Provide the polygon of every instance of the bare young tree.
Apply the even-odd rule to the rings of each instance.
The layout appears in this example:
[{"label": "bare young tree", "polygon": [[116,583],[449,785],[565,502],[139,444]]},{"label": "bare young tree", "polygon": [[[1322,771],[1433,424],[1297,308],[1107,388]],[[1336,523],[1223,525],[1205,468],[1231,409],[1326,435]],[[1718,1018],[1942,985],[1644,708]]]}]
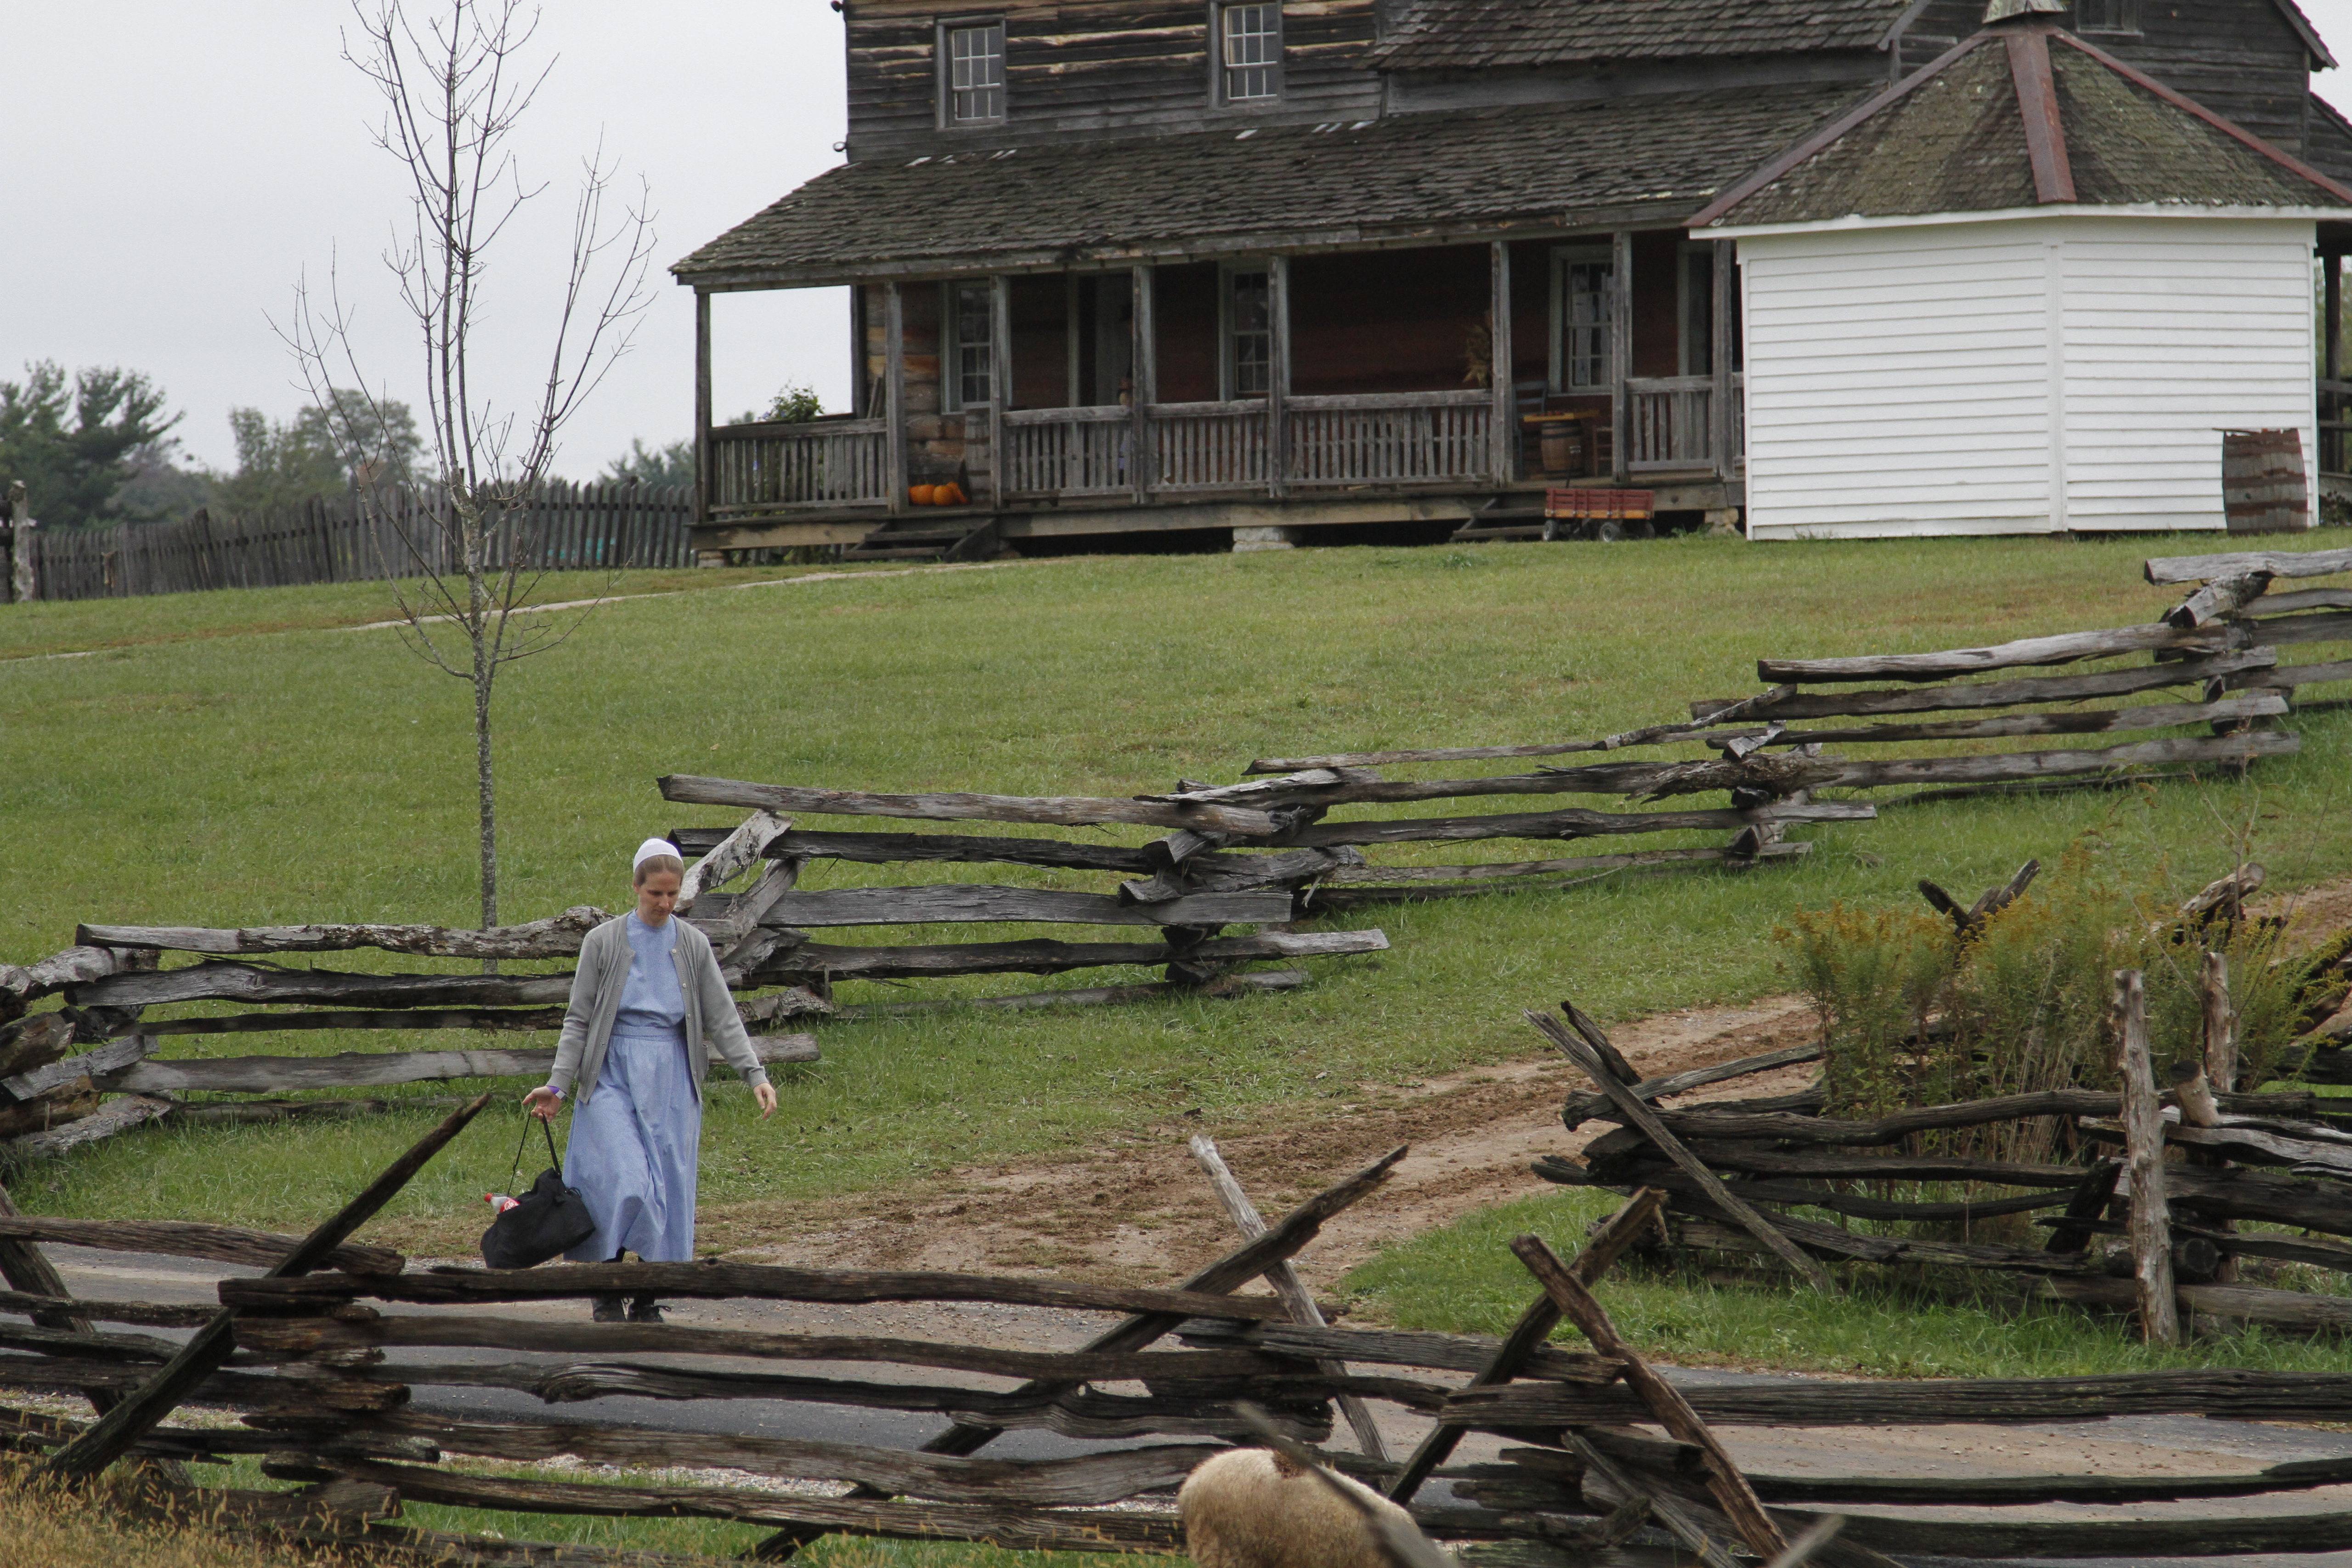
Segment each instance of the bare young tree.
[{"label": "bare young tree", "polygon": [[[374,140],[399,163],[408,183],[408,208],[383,257],[422,346],[427,438],[413,466],[404,458],[358,493],[404,558],[391,570],[407,647],[434,668],[470,682],[474,701],[482,926],[498,924],[498,865],[491,702],[500,668],[562,643],[586,616],[523,615],[548,564],[534,505],[563,428],[624,353],[651,297],[646,283],[654,239],[647,202],[620,200],[601,144],[584,160],[571,225],[570,258],[560,289],[532,289],[551,309],[551,342],[534,404],[501,406],[486,389],[490,379],[474,350],[488,258],[511,222],[547,184],[525,184],[509,142],[551,65],[527,62],[540,15],[517,0],[441,0],[421,22],[402,0],[353,0],[357,36],[346,34],[343,55],[382,96],[385,115]],[[337,275],[322,308],[299,284],[291,324],[281,332],[297,356],[312,399],[357,464],[368,459],[393,402],[388,381],[361,365]]]}]

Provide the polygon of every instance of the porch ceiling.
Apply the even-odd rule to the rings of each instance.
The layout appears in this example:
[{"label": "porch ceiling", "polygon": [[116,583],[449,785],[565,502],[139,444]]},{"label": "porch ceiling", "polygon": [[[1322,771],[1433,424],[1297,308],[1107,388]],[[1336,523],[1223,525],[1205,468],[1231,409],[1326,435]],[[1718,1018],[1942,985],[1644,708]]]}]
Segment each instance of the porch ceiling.
[{"label": "porch ceiling", "polygon": [[1853,84],[1807,84],[1459,113],[1421,113],[1324,127],[1275,127],[851,163],[828,172],[674,266],[680,281],[707,289],[805,286],[879,278],[1046,269],[1079,265],[1470,238],[1513,230],[1673,226],[1757,163],[1858,98]]}]

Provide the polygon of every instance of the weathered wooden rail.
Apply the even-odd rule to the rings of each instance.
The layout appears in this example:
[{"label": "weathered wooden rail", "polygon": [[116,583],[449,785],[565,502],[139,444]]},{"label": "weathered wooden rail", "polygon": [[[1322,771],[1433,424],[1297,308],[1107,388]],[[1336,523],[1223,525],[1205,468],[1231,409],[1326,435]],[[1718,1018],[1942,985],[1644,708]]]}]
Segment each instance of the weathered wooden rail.
[{"label": "weathered wooden rail", "polygon": [[[0,1387],[114,1401],[124,1413],[101,1426],[0,1405],[0,1441],[78,1474],[117,1456],[141,1465],[254,1457],[290,1494],[192,1488],[167,1469],[142,1472],[152,1506],[197,1511],[241,1532],[443,1563],[613,1568],[643,1560],[627,1552],[421,1530],[400,1521],[411,1502],[511,1514],[720,1520],[772,1528],[779,1550],[833,1533],[983,1542],[1013,1549],[1173,1553],[1185,1546],[1171,1493],[1195,1467],[1234,1444],[1327,1442],[1343,1401],[1400,1409],[1427,1435],[1407,1458],[1391,1458],[1375,1433],[1354,1451],[1286,1450],[1380,1485],[1468,1563],[1583,1564],[1612,1546],[1669,1545],[1718,1564],[1803,1542],[1787,1560],[1881,1565],[1885,1550],[1966,1558],[2320,1550],[2352,1524],[2337,1510],[2074,1521],[2025,1511],[2038,1505],[2285,1498],[2352,1481],[2352,1456],[2219,1476],[1780,1474],[1739,1468],[1716,1428],[1916,1426],[2192,1413],[2246,1420],[2324,1421],[2352,1397],[2347,1376],[2197,1371],[2081,1377],[1685,1385],[1663,1376],[1617,1333],[1594,1289],[1654,1225],[1664,1194],[1643,1190],[1568,1262],[1530,1237],[1514,1242],[1539,1291],[1506,1338],[1328,1327],[1310,1297],[1239,1291],[1259,1277],[1276,1284],[1324,1226],[1388,1180],[1401,1149],[1329,1185],[1271,1226],[1242,1224],[1236,1248],[1172,1288],[960,1274],[819,1270],[751,1265],[555,1265],[517,1272],[409,1268],[397,1254],[344,1245],[367,1270],[304,1271],[321,1242],[210,1226],[24,1219],[1,1241]],[[1043,1349],[836,1331],[815,1335],[674,1323],[599,1324],[499,1310],[617,1292],[691,1301],[982,1302],[1124,1317],[1074,1348]],[[914,1448],[733,1431],[719,1407],[692,1433],[568,1416],[569,1405],[648,1395],[667,1400],[786,1400],[931,1415],[948,1426]],[[73,1298],[41,1270],[38,1241],[108,1244],[277,1268],[273,1277],[223,1279],[219,1310]],[[520,1391],[544,1408],[492,1419],[416,1409],[409,1391],[435,1384]],[[997,1459],[978,1452],[999,1432],[1045,1428],[1097,1447],[1052,1460]],[[1448,1466],[1455,1444],[1474,1431],[1506,1438],[1495,1458]],[[164,1424],[184,1399],[234,1413],[236,1426]],[[209,1360],[165,1337],[98,1325],[214,1332]],[[524,1470],[564,1456],[605,1470],[576,1480]],[[499,1360],[437,1363],[417,1357],[438,1348],[500,1350]],[[423,1163],[412,1153],[324,1236]],[[835,1496],[773,1489],[773,1481],[848,1483]],[[1591,1348],[1545,1343],[1564,1318]],[[777,1360],[824,1363],[811,1376],[772,1371]],[[1995,1510],[1958,1523],[1937,1511],[1956,1504]],[[1195,1151],[1238,1192],[1213,1148]]]}]

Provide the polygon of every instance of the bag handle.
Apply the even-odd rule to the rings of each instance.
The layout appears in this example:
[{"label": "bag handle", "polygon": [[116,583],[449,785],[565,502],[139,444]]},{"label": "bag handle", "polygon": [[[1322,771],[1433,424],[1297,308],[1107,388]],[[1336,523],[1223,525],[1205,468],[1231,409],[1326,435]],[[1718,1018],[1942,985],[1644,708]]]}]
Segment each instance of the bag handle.
[{"label": "bag handle", "polygon": [[548,1144],[551,1166],[560,1170],[562,1162],[553,1144],[551,1123],[538,1118],[526,1110],[524,1114],[525,1125],[510,1171],[510,1183],[519,1181],[520,1158],[527,1145],[529,1126],[534,1122],[541,1126]]}]

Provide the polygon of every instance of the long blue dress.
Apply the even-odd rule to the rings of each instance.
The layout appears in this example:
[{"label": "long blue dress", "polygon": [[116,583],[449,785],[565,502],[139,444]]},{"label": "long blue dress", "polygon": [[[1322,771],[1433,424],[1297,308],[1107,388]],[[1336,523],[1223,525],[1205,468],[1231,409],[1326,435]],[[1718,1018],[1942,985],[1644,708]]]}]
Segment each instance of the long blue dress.
[{"label": "long blue dress", "polygon": [[607,1050],[593,1093],[585,1095],[575,1115],[564,1161],[564,1181],[580,1191],[598,1229],[566,1255],[572,1261],[605,1262],[625,1248],[649,1263],[692,1261],[701,1105],[688,1066],[684,999],[672,954],[677,938],[675,917],[656,929],[632,912],[625,918],[632,959]]}]

